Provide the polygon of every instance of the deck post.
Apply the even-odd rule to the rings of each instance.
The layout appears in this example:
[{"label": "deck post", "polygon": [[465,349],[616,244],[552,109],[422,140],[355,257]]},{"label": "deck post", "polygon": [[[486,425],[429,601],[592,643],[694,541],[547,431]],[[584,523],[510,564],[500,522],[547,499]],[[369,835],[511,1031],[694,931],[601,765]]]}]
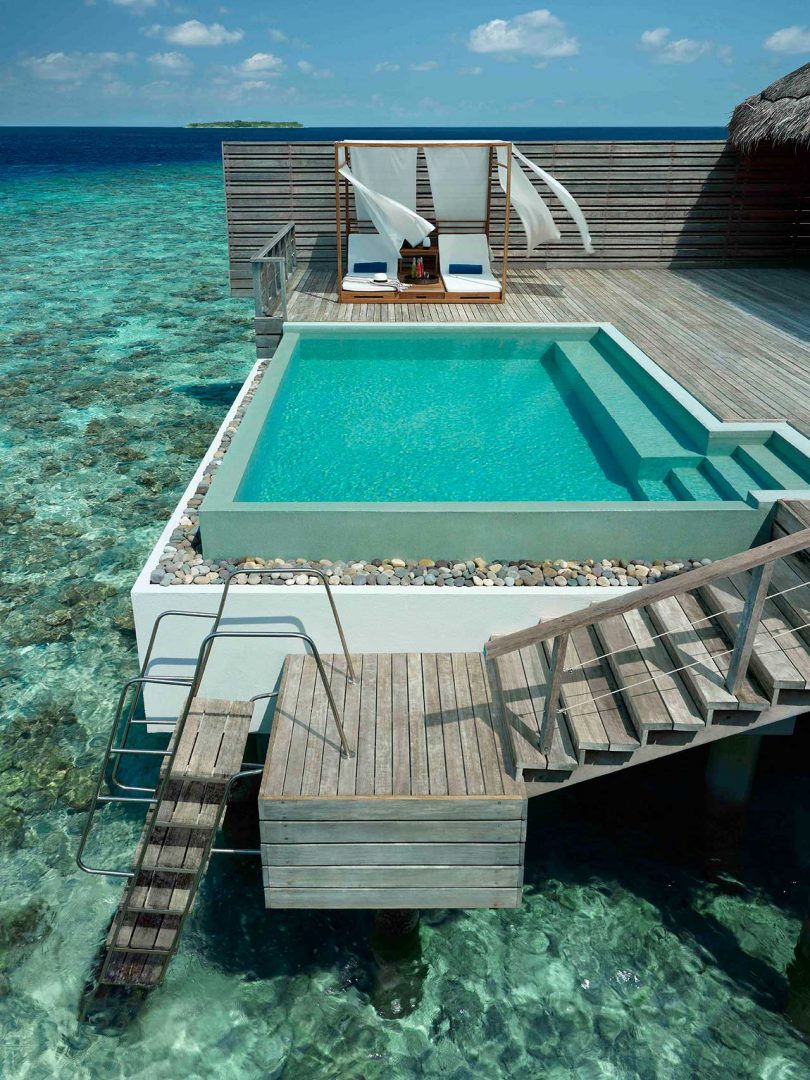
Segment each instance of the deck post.
[{"label": "deck post", "polygon": [[547,754],[551,748],[554,732],[564,669],[564,665],[569,635],[564,633],[557,636],[554,640],[550,665],[549,680],[546,698],[544,705],[540,738],[540,748],[542,752]]},{"label": "deck post", "polygon": [[754,567],[751,576],[750,587],[737,630],[736,639],[726,681],[726,687],[731,694],[737,695],[746,676],[762,612],[773,570],[774,560]]},{"label": "deck post", "polygon": [[785,1015],[803,1035],[810,1036],[810,906],[808,906],[802,925],[793,958],[787,968],[788,992],[785,1007]]},{"label": "deck post", "polygon": [[706,767],[705,862],[707,876],[714,881],[737,879],[741,874],[739,851],[756,770],[762,736],[753,732],[734,735],[711,744]]}]

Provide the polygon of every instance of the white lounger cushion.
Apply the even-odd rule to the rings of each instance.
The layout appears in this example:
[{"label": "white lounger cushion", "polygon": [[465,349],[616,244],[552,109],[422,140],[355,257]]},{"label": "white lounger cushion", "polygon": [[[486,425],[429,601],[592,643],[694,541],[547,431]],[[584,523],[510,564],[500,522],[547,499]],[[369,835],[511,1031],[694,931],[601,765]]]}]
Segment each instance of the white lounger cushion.
[{"label": "white lounger cushion", "polygon": [[[439,234],[438,241],[440,270],[446,291],[450,293],[481,294],[501,293],[501,284],[493,275],[491,270],[488,240],[486,234]],[[451,274],[449,268],[451,264],[473,264],[482,266],[482,274]]]},{"label": "white lounger cushion", "polygon": [[385,264],[385,271],[390,278],[396,278],[398,253],[394,253],[386,239],[376,233],[370,234],[354,233],[349,236],[348,248],[347,273],[343,280],[343,289],[349,291],[379,291],[386,288],[385,283],[373,282],[374,272],[358,273],[354,271],[355,264],[372,263]]}]

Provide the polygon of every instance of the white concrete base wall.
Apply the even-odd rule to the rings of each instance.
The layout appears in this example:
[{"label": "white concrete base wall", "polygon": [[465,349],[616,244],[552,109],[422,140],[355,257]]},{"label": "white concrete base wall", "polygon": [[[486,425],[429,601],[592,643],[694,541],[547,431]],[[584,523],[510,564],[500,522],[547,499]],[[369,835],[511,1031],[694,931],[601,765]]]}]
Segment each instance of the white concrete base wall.
[{"label": "white concrete base wall", "polygon": [[[351,652],[381,652],[481,651],[491,634],[509,632],[616,595],[617,590],[598,587],[552,588],[539,587],[497,588],[339,586],[332,590]],[[340,652],[340,643],[324,588],[317,586],[244,586],[231,587],[221,629],[239,631],[291,631],[308,633],[322,653]],[[295,640],[252,639],[215,641],[202,688],[204,695],[243,700],[274,688],[285,656],[304,647]],[[148,584],[148,575],[142,575],[131,594],[140,659],[142,663],[155,619],[165,610],[216,612],[223,589],[212,585],[160,587]],[[165,618],[157,639],[148,674],[191,676],[201,642],[212,626],[206,619]],[[147,717],[154,722],[175,720],[184,697],[183,688],[149,686],[145,695]]]}]

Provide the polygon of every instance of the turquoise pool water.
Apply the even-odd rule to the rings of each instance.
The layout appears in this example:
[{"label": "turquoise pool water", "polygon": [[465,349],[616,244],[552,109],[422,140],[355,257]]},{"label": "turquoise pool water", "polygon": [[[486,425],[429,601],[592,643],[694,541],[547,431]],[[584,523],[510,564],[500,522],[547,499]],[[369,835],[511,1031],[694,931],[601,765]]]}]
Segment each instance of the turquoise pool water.
[{"label": "turquoise pool water", "polygon": [[[517,912],[433,913],[423,921],[422,962],[427,972],[413,1013],[394,1021],[362,916],[264,912],[258,868],[248,863],[214,864],[166,984],[124,1029],[104,1032],[77,1023],[79,995],[116,903],[120,885],[80,874],[73,863],[91,778],[104,746],[118,685],[137,668],[127,592],[252,363],[251,304],[227,299],[221,169],[212,165],[49,171],[0,179],[0,574],[0,1076],[14,1080],[109,1080],[113,1078],[228,1080],[376,1080],[380,1078],[693,1080],[799,1080],[810,1073],[810,1052],[781,1016],[785,976],[806,895],[808,818],[807,743],[781,742],[761,776],[743,848],[745,890],[731,897],[701,880],[700,756],[625,774],[620,783],[533,801],[525,903]],[[95,852],[102,861],[125,862],[140,830],[137,816],[105,810]]]},{"label": "turquoise pool water", "polygon": [[627,481],[581,399],[566,385],[549,336],[475,335],[371,333],[302,338],[297,344],[265,422],[237,496],[239,500],[277,502],[499,501],[632,500]]}]

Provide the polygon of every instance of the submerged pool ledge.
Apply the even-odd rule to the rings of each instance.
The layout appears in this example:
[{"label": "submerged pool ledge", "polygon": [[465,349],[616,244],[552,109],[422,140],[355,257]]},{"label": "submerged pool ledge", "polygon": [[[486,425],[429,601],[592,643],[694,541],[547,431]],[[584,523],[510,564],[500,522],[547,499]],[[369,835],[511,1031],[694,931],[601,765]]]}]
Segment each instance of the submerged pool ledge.
[{"label": "submerged pool ledge", "polygon": [[[202,548],[206,560],[233,560],[248,556],[317,559],[371,559],[394,554],[404,557],[575,558],[591,556],[641,558],[725,557],[767,539],[773,507],[787,491],[755,482],[741,483],[742,466],[732,451],[742,443],[772,443],[784,457],[784,472],[790,474],[789,464],[810,462],[810,443],[784,422],[723,424],[610,324],[352,324],[287,324],[282,341],[243,418],[199,511]],[[244,498],[244,481],[294,352],[301,339],[328,339],[335,336],[350,338],[366,335],[458,335],[538,338],[538,342],[588,340],[608,343],[606,364],[618,356],[618,368],[639,391],[639,410],[650,399],[699,456],[719,448],[728,458],[701,478],[719,490],[715,498],[655,494],[665,479],[651,480],[648,499],[603,501],[254,501]],[[626,416],[636,421],[631,402],[605,419],[615,427]],[[296,461],[278,463],[294,479]],[[810,497],[809,489],[791,489],[793,497]],[[638,472],[637,464],[624,460],[621,466]],[[320,418],[325,427],[331,422],[328,414]]]}]

